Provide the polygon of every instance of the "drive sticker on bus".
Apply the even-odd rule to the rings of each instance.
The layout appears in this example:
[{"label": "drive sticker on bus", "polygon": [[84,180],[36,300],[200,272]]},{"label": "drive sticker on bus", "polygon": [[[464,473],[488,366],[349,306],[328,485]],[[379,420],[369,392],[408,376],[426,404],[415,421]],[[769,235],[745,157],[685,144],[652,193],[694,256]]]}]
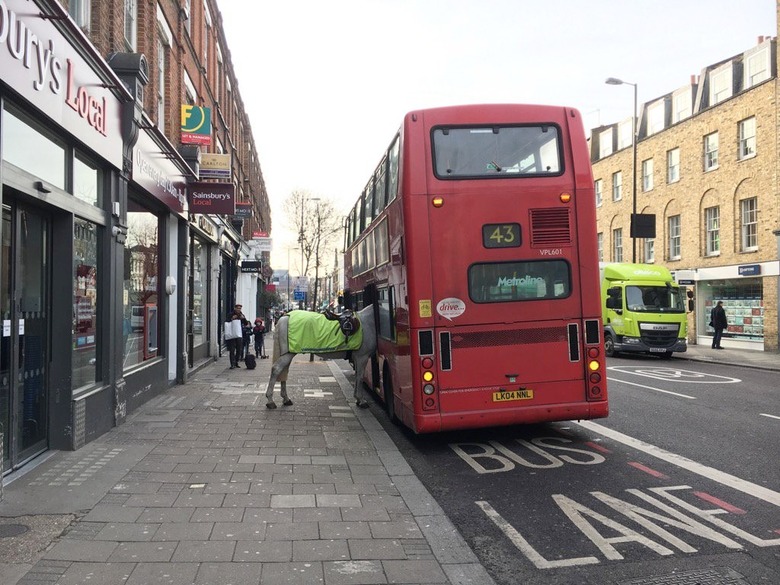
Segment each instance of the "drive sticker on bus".
[{"label": "drive sticker on bus", "polygon": [[455,298],[446,298],[438,302],[436,309],[438,314],[444,318],[450,320],[461,315],[465,312],[465,303],[461,299]]}]

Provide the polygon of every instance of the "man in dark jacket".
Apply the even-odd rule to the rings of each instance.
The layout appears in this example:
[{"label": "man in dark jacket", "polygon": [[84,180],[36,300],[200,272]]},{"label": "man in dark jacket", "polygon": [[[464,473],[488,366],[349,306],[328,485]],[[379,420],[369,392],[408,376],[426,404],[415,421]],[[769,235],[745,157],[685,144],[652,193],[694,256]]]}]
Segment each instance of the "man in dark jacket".
[{"label": "man in dark jacket", "polygon": [[712,348],[717,349],[724,349],[721,345],[721,339],[723,331],[728,327],[727,317],[724,309],[722,301],[718,301],[715,307],[712,309],[710,325],[714,328],[714,334],[712,344]]}]

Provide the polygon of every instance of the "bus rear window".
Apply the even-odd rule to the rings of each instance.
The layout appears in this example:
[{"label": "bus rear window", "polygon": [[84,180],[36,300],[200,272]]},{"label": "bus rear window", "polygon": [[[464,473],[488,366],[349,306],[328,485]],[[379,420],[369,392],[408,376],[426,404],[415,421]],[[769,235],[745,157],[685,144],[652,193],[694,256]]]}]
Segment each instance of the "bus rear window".
[{"label": "bus rear window", "polygon": [[432,131],[435,176],[439,178],[502,178],[561,174],[561,160],[559,130],[555,125],[537,125],[533,126],[503,126],[459,128],[438,127]]},{"label": "bus rear window", "polygon": [[571,294],[571,273],[569,264],[562,260],[545,260],[541,261],[506,262],[498,263],[483,263],[470,266],[468,275],[469,283],[469,294],[472,301],[478,303],[502,302],[532,300],[559,299],[567,297]]}]

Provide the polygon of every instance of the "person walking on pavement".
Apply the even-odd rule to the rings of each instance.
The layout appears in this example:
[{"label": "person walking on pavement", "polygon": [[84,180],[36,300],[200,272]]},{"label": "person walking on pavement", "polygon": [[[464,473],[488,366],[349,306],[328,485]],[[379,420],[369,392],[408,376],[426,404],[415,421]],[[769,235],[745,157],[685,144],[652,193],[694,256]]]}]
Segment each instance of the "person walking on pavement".
[{"label": "person walking on pavement", "polygon": [[[238,337],[231,339],[226,339],[225,342],[229,353],[230,365],[230,369],[239,368],[238,360],[240,356],[240,352],[243,347],[243,337]],[[241,321],[243,314],[241,311],[241,305],[236,305],[233,310],[227,316],[226,321],[232,321],[237,320]]]},{"label": "person walking on pavement", "polygon": [[722,301],[718,301],[716,305],[712,310],[710,324],[714,329],[714,334],[712,344],[712,349],[724,349],[721,345],[721,339],[723,331],[728,327],[728,321]]},{"label": "person walking on pavement", "polygon": [[265,326],[262,319],[258,317],[255,320],[255,325],[253,329],[255,353],[255,356],[265,360],[268,357],[265,351],[264,342]]}]

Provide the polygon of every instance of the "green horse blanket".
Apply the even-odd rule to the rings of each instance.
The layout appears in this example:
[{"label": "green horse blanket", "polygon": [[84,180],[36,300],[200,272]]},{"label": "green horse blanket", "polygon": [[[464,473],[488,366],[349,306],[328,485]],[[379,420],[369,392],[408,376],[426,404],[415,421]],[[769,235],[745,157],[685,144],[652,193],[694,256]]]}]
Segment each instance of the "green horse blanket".
[{"label": "green horse blanket", "polygon": [[358,328],[357,332],[349,337],[348,342],[339,327],[339,322],[326,319],[324,315],[310,311],[296,310],[288,314],[288,344],[290,353],[322,353],[355,350],[360,348],[363,338],[363,327]]}]

